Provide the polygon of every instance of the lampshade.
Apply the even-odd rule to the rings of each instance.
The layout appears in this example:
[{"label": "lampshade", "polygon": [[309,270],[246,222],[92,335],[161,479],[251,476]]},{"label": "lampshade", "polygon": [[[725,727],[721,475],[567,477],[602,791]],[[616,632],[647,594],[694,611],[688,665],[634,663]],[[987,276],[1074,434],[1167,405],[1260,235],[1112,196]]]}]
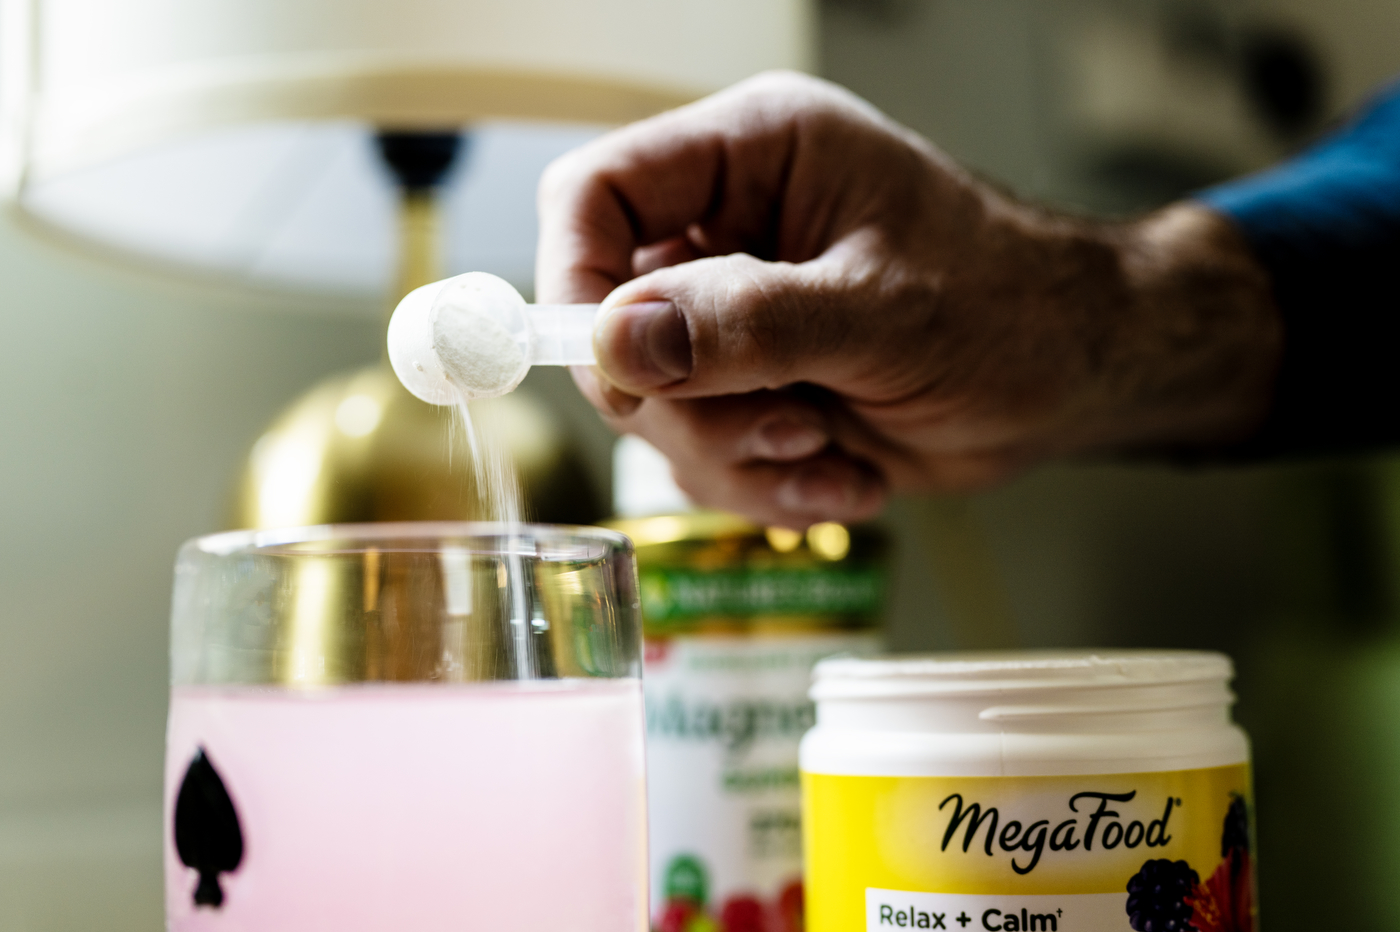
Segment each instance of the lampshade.
[{"label": "lampshade", "polygon": [[[306,290],[349,298],[384,298],[396,275],[398,195],[375,144],[373,127],[356,121],[332,120],[313,122],[276,122],[221,128],[26,186],[21,201],[23,219],[69,242],[106,244],[149,266],[279,289]],[[601,131],[602,127],[486,120],[475,125],[439,192],[444,274],[486,269],[529,293],[536,235],[535,190],[539,176],[549,161]],[[342,304],[346,312],[381,313],[374,302],[358,300]]]},{"label": "lampshade", "polygon": [[[121,0],[0,0],[0,192],[25,216],[84,239],[181,266],[312,287],[378,288],[352,232],[376,226],[388,243],[388,224],[360,224],[379,197],[388,215],[389,186],[367,149],[371,129],[440,129],[485,124],[485,134],[464,162],[477,194],[516,184],[595,127],[629,121],[695,98],[769,67],[807,68],[812,44],[809,0]],[[338,259],[298,257],[293,244],[314,242],[327,255],[346,241]],[[281,221],[260,214],[259,199],[279,205]],[[563,121],[577,128],[563,131],[538,125]],[[478,178],[495,164],[506,176]],[[328,212],[316,225],[317,202]]]}]

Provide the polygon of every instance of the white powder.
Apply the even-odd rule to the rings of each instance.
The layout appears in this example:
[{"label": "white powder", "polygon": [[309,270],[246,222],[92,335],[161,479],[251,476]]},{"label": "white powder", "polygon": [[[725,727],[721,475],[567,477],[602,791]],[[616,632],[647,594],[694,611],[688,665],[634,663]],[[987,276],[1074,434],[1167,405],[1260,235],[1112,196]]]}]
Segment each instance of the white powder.
[{"label": "white powder", "polygon": [[448,378],[465,399],[497,397],[515,389],[528,370],[528,363],[519,343],[489,310],[467,302],[453,302],[440,308],[433,324],[432,345]]},{"label": "white powder", "polygon": [[[497,442],[486,441],[474,423],[469,405],[463,400],[456,405],[456,427],[462,431],[467,441],[467,451],[481,510],[478,520],[518,524],[522,519],[522,504],[518,475],[508,450],[499,443],[500,437],[491,438]],[[487,436],[492,433],[488,424]]]},{"label": "white powder", "polygon": [[534,679],[541,676],[540,663],[531,634],[532,611],[520,554],[524,546],[523,540],[514,533],[522,519],[522,504],[518,476],[505,448],[481,442],[472,419],[469,406],[464,398],[456,406],[458,420],[467,437],[478,498],[483,508],[482,519],[506,524],[505,549],[507,553],[505,578],[501,583],[504,610],[510,620],[512,665],[517,679]]}]

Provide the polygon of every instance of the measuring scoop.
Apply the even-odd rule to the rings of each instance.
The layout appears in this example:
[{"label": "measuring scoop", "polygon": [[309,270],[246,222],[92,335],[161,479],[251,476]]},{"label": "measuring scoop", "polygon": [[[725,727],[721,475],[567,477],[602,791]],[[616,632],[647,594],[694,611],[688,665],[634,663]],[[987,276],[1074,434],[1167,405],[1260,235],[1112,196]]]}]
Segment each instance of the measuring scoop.
[{"label": "measuring scoop", "polygon": [[390,363],[399,380],[414,396],[434,405],[451,405],[463,400],[496,397],[515,390],[533,365],[595,365],[592,336],[599,304],[554,305],[528,304],[509,282],[488,273],[470,272],[417,288],[402,299],[391,316],[387,339]]}]

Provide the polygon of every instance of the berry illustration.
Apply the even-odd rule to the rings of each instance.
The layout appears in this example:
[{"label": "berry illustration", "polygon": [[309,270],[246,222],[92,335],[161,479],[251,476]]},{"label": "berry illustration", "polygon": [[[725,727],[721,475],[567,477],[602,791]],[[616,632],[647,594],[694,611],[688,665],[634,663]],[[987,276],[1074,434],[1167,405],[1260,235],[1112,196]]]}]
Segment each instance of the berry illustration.
[{"label": "berry illustration", "polygon": [[765,932],[765,912],[762,904],[756,897],[745,895],[738,895],[729,898],[722,907],[720,914],[720,926],[723,932]]},{"label": "berry illustration", "polygon": [[777,900],[775,913],[777,926],[774,932],[804,932],[804,902],[802,881],[798,879],[790,882],[783,888]]},{"label": "berry illustration", "polygon": [[658,922],[655,927],[655,932],[718,932],[719,928],[713,919],[704,912],[703,908],[686,898],[668,900]]},{"label": "berry illustration", "polygon": [[1255,932],[1253,897],[1253,871],[1249,856],[1243,849],[1233,848],[1226,860],[1221,863],[1203,885],[1197,888],[1190,901],[1193,909],[1192,924],[1198,932]]},{"label": "berry illustration", "polygon": [[1243,796],[1233,795],[1223,823],[1221,846],[1222,862],[1189,899],[1193,910],[1191,922],[1197,932],[1251,932],[1255,929],[1253,900],[1254,890],[1253,868],[1249,848],[1248,806]]},{"label": "berry illustration", "polygon": [[1146,862],[1127,884],[1128,898],[1126,907],[1131,927],[1138,932],[1197,932],[1191,921],[1193,909],[1186,899],[1192,896],[1199,884],[1199,875],[1183,860],[1154,859]]},{"label": "berry illustration", "polygon": [[1224,821],[1221,845],[1221,856],[1228,859],[1231,851],[1237,849],[1245,853],[1249,851],[1248,811],[1246,802],[1242,796],[1234,795]]}]

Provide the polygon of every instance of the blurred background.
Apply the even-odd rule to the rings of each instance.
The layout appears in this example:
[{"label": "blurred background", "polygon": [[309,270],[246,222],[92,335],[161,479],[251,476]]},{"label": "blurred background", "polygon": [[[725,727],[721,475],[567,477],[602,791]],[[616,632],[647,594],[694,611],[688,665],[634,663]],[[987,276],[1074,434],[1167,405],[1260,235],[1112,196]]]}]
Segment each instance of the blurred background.
[{"label": "blurred background", "polygon": [[[395,186],[367,125],[342,120],[314,126],[260,126],[253,148],[208,154],[205,172],[241,165],[246,186],[224,185],[215,199],[169,163],[127,161],[31,187],[23,210],[0,215],[0,319],[7,333],[0,385],[0,928],[12,931],[161,928],[160,810],[171,562],[181,540],[238,523],[239,481],[254,442],[292,400],[327,376],[373,363],[381,352],[383,311],[395,276]],[[1084,463],[1043,469],[986,495],[898,502],[886,520],[900,554],[888,636],[896,649],[1002,646],[1149,646],[1221,648],[1238,660],[1239,719],[1255,740],[1262,913],[1266,929],[1400,928],[1400,702],[1400,548],[1400,471],[1379,458],[1218,469]],[[815,70],[866,97],[999,185],[1045,204],[1093,214],[1128,215],[1278,159],[1325,131],[1400,68],[1400,5],[1388,0],[823,0],[815,9]],[[533,183],[547,161],[600,129],[497,121],[477,125],[441,182],[446,271],[493,270],[527,290],[533,262]],[[532,373],[521,392],[549,420],[597,502],[609,501],[610,436],[561,371]],[[135,217],[148,259],[136,262],[104,249],[75,249],[55,228],[92,231]],[[357,231],[351,246],[328,252],[318,237],[327,226]],[[153,173],[166,182],[159,203],[134,194]]]}]

